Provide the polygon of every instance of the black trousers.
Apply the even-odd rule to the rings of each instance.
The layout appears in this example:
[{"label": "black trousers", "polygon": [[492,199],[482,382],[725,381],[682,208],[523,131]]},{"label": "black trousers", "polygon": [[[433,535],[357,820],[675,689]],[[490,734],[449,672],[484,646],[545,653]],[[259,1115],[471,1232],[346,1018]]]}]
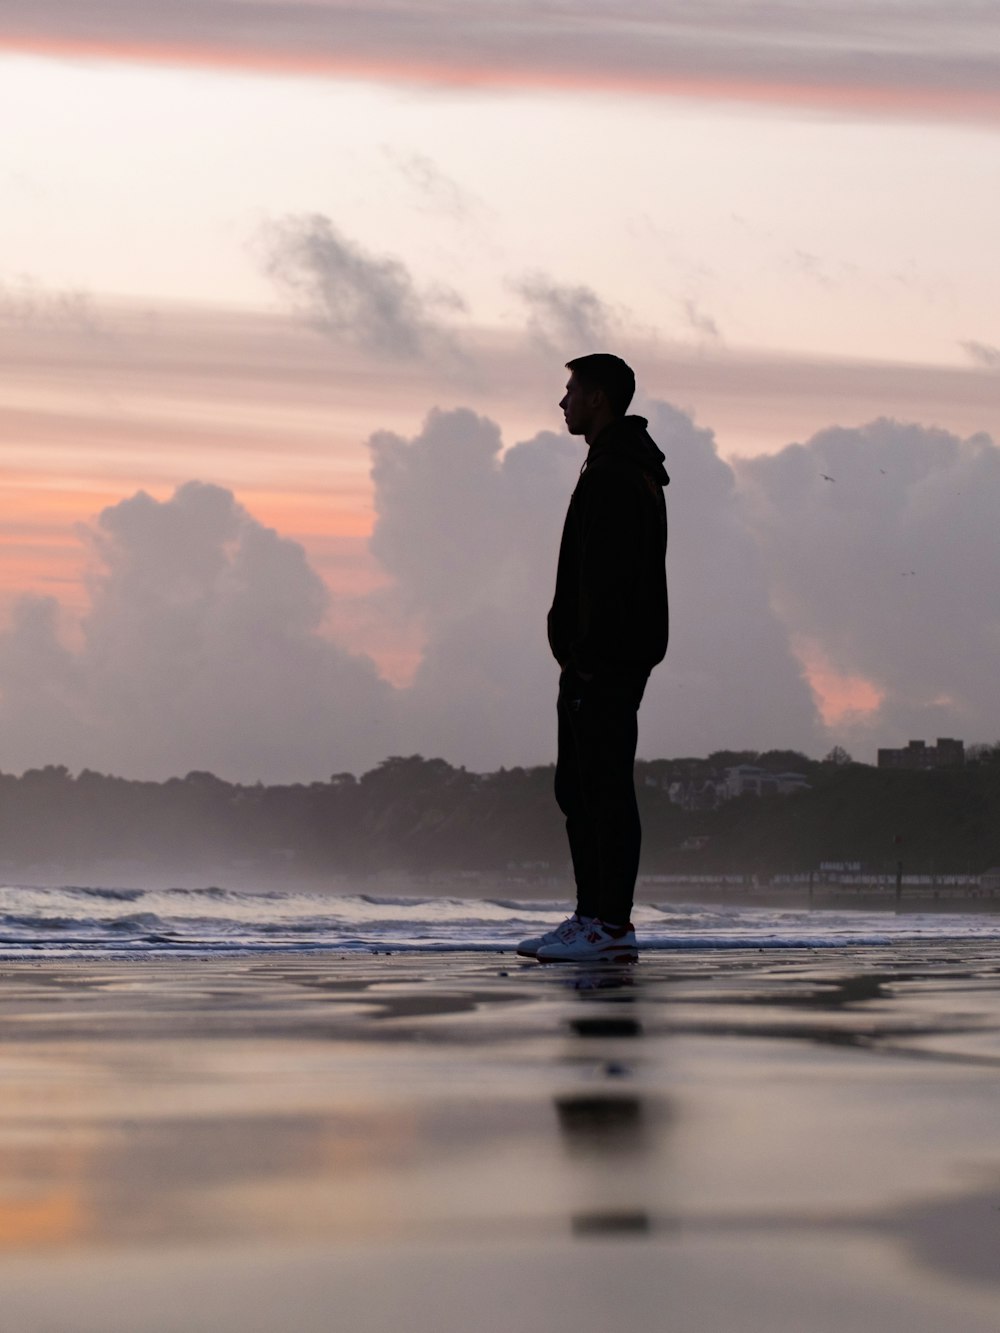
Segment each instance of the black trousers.
[{"label": "black trousers", "polygon": [[565,818],[577,891],[577,910],[580,915],[595,916],[614,924],[625,924],[630,918],[639,863],[641,828],[634,786],[634,764],[637,739],[637,715],[648,677],[645,671],[600,675],[586,682],[568,668],[561,673],[558,702],[558,755],[555,779],[555,798]]}]

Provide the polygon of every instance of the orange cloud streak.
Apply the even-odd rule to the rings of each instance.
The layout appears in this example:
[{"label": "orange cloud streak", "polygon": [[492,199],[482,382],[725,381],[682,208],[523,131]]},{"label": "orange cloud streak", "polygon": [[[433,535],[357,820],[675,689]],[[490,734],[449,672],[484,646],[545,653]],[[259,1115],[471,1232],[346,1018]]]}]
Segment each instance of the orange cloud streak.
[{"label": "orange cloud streak", "polygon": [[413,49],[405,55],[362,56],[353,52],[310,52],[234,48],[221,45],[124,40],[115,42],[0,33],[0,50],[59,59],[129,62],[283,75],[334,76],[350,80],[431,86],[442,88],[625,93],[854,113],[878,117],[995,122],[1000,116],[1000,91],[957,87],[929,88],[913,84],[896,87],[776,78],[665,71],[656,73],[589,64],[570,71],[536,58],[534,65],[480,64],[433,58]]}]

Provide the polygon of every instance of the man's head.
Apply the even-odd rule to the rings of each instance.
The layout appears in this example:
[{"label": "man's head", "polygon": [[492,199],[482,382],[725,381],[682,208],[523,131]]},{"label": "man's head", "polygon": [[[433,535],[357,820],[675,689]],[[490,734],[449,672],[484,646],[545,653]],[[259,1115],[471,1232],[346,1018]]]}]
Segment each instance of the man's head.
[{"label": "man's head", "polygon": [[571,434],[584,435],[590,443],[605,425],[625,415],[635,391],[635,379],[633,371],[621,358],[605,353],[597,353],[573,359],[565,367],[571,372],[565,395],[560,404],[565,416],[567,428]]}]

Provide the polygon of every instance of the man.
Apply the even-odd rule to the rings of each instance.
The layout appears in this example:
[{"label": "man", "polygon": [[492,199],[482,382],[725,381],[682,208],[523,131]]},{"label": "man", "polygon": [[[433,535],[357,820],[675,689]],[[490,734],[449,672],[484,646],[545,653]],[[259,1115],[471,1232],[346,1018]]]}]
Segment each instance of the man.
[{"label": "man", "polygon": [[668,483],[662,454],[648,435],[645,418],[625,415],[636,388],[633,372],[619,357],[595,353],[567,363],[570,375],[561,405],[569,433],[584,437],[589,450],[567,512],[559,553],[554,600],[548,616],[548,640],[561,669],[558,702],[558,755],[554,793],[565,818],[577,891],[576,912],[547,934],[522,941],[517,953],[544,961],[601,959],[630,960],[636,956],[636,938],[630,919],[639,859],[641,832],[633,778],[638,710],[651,669],[664,658],[669,633],[665,563],[667,524],[663,489]]}]

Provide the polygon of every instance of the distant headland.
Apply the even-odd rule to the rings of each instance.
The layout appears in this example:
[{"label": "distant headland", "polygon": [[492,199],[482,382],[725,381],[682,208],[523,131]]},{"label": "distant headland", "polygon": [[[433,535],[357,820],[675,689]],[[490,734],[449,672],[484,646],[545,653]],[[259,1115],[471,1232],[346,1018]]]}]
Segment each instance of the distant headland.
[{"label": "distant headland", "polygon": [[[438,758],[390,757],[365,774],[334,773],[327,781],[279,785],[231,783],[203,771],[154,783],[53,766],[0,776],[0,874],[11,883],[222,883],[243,888],[296,883],[321,887],[340,879],[398,875],[427,880],[509,880],[542,885],[562,880],[568,872],[561,820],[551,796],[553,768],[546,766],[474,773]],[[838,748],[819,762],[795,751],[718,751],[706,757],[638,761],[635,779],[645,827],[641,874],[648,883],[717,885],[721,891],[785,891],[851,894],[863,885],[896,886],[938,898],[991,896],[999,891],[1000,819],[1000,744],[964,748],[961,764],[878,767],[860,764]]]}]

